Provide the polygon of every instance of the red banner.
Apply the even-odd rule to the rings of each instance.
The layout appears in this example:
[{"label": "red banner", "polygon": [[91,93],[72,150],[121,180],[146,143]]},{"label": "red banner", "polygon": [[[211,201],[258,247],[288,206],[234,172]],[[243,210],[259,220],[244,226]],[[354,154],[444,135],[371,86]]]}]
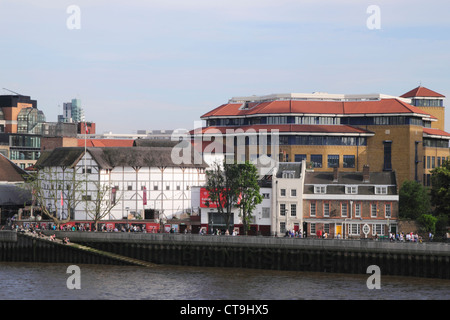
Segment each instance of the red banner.
[{"label": "red banner", "polygon": [[[200,191],[200,207],[203,208],[217,208],[217,204],[212,202],[210,199],[210,197],[209,192],[205,189],[207,188],[201,188]],[[238,199],[238,204],[239,204],[242,197],[242,195],[240,195]],[[209,206],[208,207],[207,202],[209,202]]]}]

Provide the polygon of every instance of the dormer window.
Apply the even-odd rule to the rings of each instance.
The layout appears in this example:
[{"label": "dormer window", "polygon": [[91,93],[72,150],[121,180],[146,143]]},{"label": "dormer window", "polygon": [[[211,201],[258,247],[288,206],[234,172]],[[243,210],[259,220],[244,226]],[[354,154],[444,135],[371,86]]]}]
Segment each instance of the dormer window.
[{"label": "dormer window", "polygon": [[317,194],[325,194],[326,192],[326,186],[322,185],[315,185],[314,188],[314,193]]},{"label": "dormer window", "polygon": [[348,194],[357,194],[358,192],[358,186],[354,185],[356,186],[346,186],[345,189],[345,193]]},{"label": "dormer window", "polygon": [[388,187],[386,186],[375,186],[375,194],[387,194]]}]

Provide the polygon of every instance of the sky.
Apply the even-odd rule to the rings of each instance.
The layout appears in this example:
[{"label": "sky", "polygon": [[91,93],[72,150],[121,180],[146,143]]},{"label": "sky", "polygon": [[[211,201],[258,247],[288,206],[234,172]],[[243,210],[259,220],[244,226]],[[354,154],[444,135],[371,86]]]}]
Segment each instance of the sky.
[{"label": "sky", "polygon": [[[0,0],[0,94],[12,94],[6,88],[35,99],[49,122],[57,121],[57,115],[62,113],[62,104],[76,98],[81,100],[87,121],[95,122],[97,132],[134,133],[138,130],[183,129],[191,130],[203,114],[224,103],[234,96],[265,95],[275,93],[303,93],[322,92],[351,94],[380,93],[399,96],[421,84],[450,98],[450,1],[382,0],[272,0],[192,0],[120,0]],[[450,130],[450,106],[446,100],[446,131]]]}]

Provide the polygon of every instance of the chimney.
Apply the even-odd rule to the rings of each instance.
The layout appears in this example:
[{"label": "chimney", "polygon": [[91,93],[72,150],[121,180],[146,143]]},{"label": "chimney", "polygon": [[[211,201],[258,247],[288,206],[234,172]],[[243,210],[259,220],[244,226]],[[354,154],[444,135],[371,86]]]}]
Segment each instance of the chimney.
[{"label": "chimney", "polygon": [[333,182],[337,182],[338,180],[338,167],[334,167],[333,172]]},{"label": "chimney", "polygon": [[363,168],[363,182],[368,182],[370,181],[369,166],[370,165],[364,165]]}]

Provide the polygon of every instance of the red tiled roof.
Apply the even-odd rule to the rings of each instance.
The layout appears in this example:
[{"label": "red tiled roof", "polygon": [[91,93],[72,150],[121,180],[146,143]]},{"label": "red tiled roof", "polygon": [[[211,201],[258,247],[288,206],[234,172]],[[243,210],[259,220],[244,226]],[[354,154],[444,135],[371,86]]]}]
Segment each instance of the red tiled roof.
[{"label": "red tiled roof", "polygon": [[215,117],[220,116],[224,117],[231,116],[245,116],[261,114],[383,114],[406,113],[414,113],[428,115],[429,114],[418,108],[397,99],[382,99],[374,101],[348,101],[344,102],[328,101],[309,101],[287,100],[279,100],[267,102],[255,103],[249,103],[248,109],[240,110],[242,104],[231,103],[222,105],[215,109],[203,115],[201,118]]},{"label": "red tiled roof", "polygon": [[414,89],[406,93],[401,96],[402,98],[421,97],[445,97],[445,96],[429,89],[425,87],[419,86]]},{"label": "red tiled roof", "polygon": [[[134,140],[130,139],[87,139],[86,142],[86,146],[89,147],[132,147],[134,142]],[[78,147],[84,147],[85,145],[85,140],[83,139],[78,139]]]},{"label": "red tiled roof", "polygon": [[423,133],[427,134],[428,135],[443,136],[450,137],[450,133],[448,133],[444,131],[438,129],[428,128],[423,128]]}]

